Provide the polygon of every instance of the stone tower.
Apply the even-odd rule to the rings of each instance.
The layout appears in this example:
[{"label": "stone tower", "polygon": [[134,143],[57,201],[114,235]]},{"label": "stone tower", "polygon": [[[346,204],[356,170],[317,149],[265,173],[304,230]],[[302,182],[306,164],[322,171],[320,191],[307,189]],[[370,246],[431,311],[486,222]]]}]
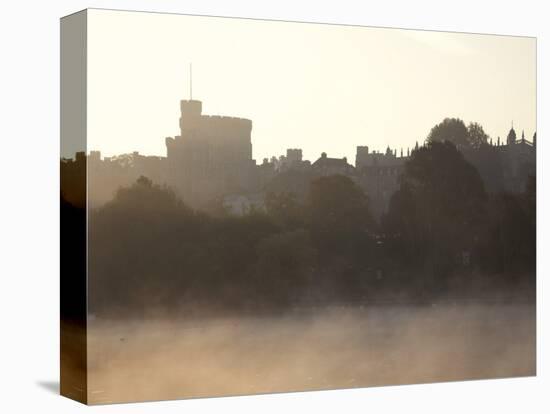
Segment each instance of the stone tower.
[{"label": "stone tower", "polygon": [[186,203],[192,206],[199,206],[227,194],[246,191],[250,185],[251,173],[253,167],[251,135],[252,122],[246,119],[222,116],[210,116],[202,114],[202,101],[189,99],[180,101],[181,116],[179,121],[180,127],[180,136],[166,138],[169,184],[176,190]]}]

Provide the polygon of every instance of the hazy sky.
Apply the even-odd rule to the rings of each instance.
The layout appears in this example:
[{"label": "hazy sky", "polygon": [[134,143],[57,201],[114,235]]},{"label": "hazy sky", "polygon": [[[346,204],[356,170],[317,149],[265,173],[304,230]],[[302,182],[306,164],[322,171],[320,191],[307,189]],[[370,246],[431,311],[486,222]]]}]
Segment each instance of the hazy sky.
[{"label": "hazy sky", "polygon": [[189,99],[189,62],[193,63],[193,98],[202,101],[204,114],[244,117],[252,120],[253,155],[259,164],[263,158],[283,154],[287,148],[303,148],[305,159],[316,160],[323,151],[334,157],[346,156],[353,164],[357,145],[368,145],[371,149],[406,148],[424,140],[431,127],[447,116],[481,123],[491,138],[505,137],[512,121],[519,135],[523,129],[530,140],[536,126],[536,44],[534,38],[465,34],[237,19],[130,12],[90,10],[88,25],[88,148],[101,150],[106,156],[137,150],[144,154],[166,155],[164,137],[179,135],[179,99]]}]

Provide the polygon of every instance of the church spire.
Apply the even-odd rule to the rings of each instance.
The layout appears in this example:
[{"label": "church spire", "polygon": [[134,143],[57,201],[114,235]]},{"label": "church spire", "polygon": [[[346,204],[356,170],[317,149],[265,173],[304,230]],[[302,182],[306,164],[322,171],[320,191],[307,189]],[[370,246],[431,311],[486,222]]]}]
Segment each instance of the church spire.
[{"label": "church spire", "polygon": [[508,134],[507,139],[507,143],[508,145],[512,145],[516,143],[516,139],[517,139],[516,133],[513,127],[513,121],[512,123],[512,127]]}]

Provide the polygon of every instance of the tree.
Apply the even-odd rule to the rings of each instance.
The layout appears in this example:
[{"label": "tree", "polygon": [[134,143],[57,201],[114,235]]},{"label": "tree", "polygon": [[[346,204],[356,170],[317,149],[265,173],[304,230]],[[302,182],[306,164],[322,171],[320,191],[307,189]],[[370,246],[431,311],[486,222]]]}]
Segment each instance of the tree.
[{"label": "tree", "polygon": [[289,192],[282,192],[278,193],[272,192],[268,192],[265,198],[265,206],[267,214],[277,221],[281,225],[296,228],[303,224],[303,206],[298,203],[295,193]]},{"label": "tree", "polygon": [[480,124],[476,122],[471,122],[468,126],[468,135],[469,147],[477,149],[484,145],[488,144],[489,136],[485,132]]},{"label": "tree", "polygon": [[369,207],[368,199],[364,192],[348,177],[341,175],[333,175],[319,178],[311,183],[307,201],[309,216],[313,228],[321,232],[343,233],[368,232],[373,230],[374,222]]},{"label": "tree", "polygon": [[183,203],[170,188],[154,184],[150,179],[142,176],[132,185],[118,190],[113,200],[90,213],[89,224],[89,270],[95,274],[89,282],[89,300],[91,309],[99,309],[105,307],[146,303],[151,307],[169,302],[168,298],[173,297],[175,292],[182,294],[186,279],[181,277],[182,273],[192,274],[194,261],[201,253],[198,239],[201,234],[201,216]]},{"label": "tree", "polygon": [[466,128],[465,122],[458,118],[445,118],[443,121],[432,128],[426,140],[427,143],[436,142],[451,142],[460,150],[478,148],[484,144],[487,144],[489,136],[484,131],[481,125],[477,123],[470,123]]},{"label": "tree", "polygon": [[501,274],[506,274],[506,281],[520,283],[523,277],[535,274],[536,266],[536,196],[535,179],[532,175],[528,180],[525,192],[520,194],[506,193],[494,194],[489,201],[489,212],[485,226],[487,231],[480,250],[486,272],[495,272]]},{"label": "tree", "polygon": [[465,160],[463,156],[452,143],[448,142],[430,142],[424,147],[414,151],[412,157],[405,165],[405,169],[401,179],[401,188],[392,197],[387,215],[384,219],[385,230],[390,234],[404,241],[406,245],[413,246],[422,259],[431,261],[433,266],[439,268],[448,268],[456,256],[463,251],[469,251],[476,245],[484,215],[486,195],[483,183],[476,169]]},{"label": "tree", "polygon": [[307,231],[301,229],[271,235],[261,240],[257,247],[257,260],[255,274],[257,288],[256,295],[264,304],[285,305],[300,299],[311,280],[315,262],[316,253],[311,244],[309,235]]},{"label": "tree", "polygon": [[457,148],[462,149],[470,147],[469,140],[468,129],[462,120],[458,118],[445,118],[442,122],[434,126],[431,130],[426,140],[428,143],[439,142],[443,142],[447,141],[453,143]]},{"label": "tree", "polygon": [[344,284],[349,286],[356,285],[356,280],[345,281],[348,276],[352,278],[358,277],[371,260],[374,253],[373,245],[374,241],[375,222],[371,214],[367,197],[361,189],[348,177],[341,175],[334,175],[319,178],[312,182],[307,198],[305,211],[314,245],[319,252],[319,261],[322,265],[324,275],[317,274],[318,280],[326,286]]}]

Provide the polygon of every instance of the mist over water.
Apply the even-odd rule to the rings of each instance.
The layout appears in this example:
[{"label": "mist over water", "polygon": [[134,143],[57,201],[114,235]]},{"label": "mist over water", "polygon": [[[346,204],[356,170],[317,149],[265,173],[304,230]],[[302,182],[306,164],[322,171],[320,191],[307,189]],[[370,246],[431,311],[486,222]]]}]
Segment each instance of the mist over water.
[{"label": "mist over water", "polygon": [[89,403],[96,404],[114,402],[151,400],[359,387],[536,375],[536,343],[535,306],[531,304],[511,304],[455,305],[446,303],[429,306],[401,306],[337,307],[313,309],[297,309],[284,315],[224,317],[193,319],[120,320],[114,321],[96,319],[90,322],[88,339]]}]

